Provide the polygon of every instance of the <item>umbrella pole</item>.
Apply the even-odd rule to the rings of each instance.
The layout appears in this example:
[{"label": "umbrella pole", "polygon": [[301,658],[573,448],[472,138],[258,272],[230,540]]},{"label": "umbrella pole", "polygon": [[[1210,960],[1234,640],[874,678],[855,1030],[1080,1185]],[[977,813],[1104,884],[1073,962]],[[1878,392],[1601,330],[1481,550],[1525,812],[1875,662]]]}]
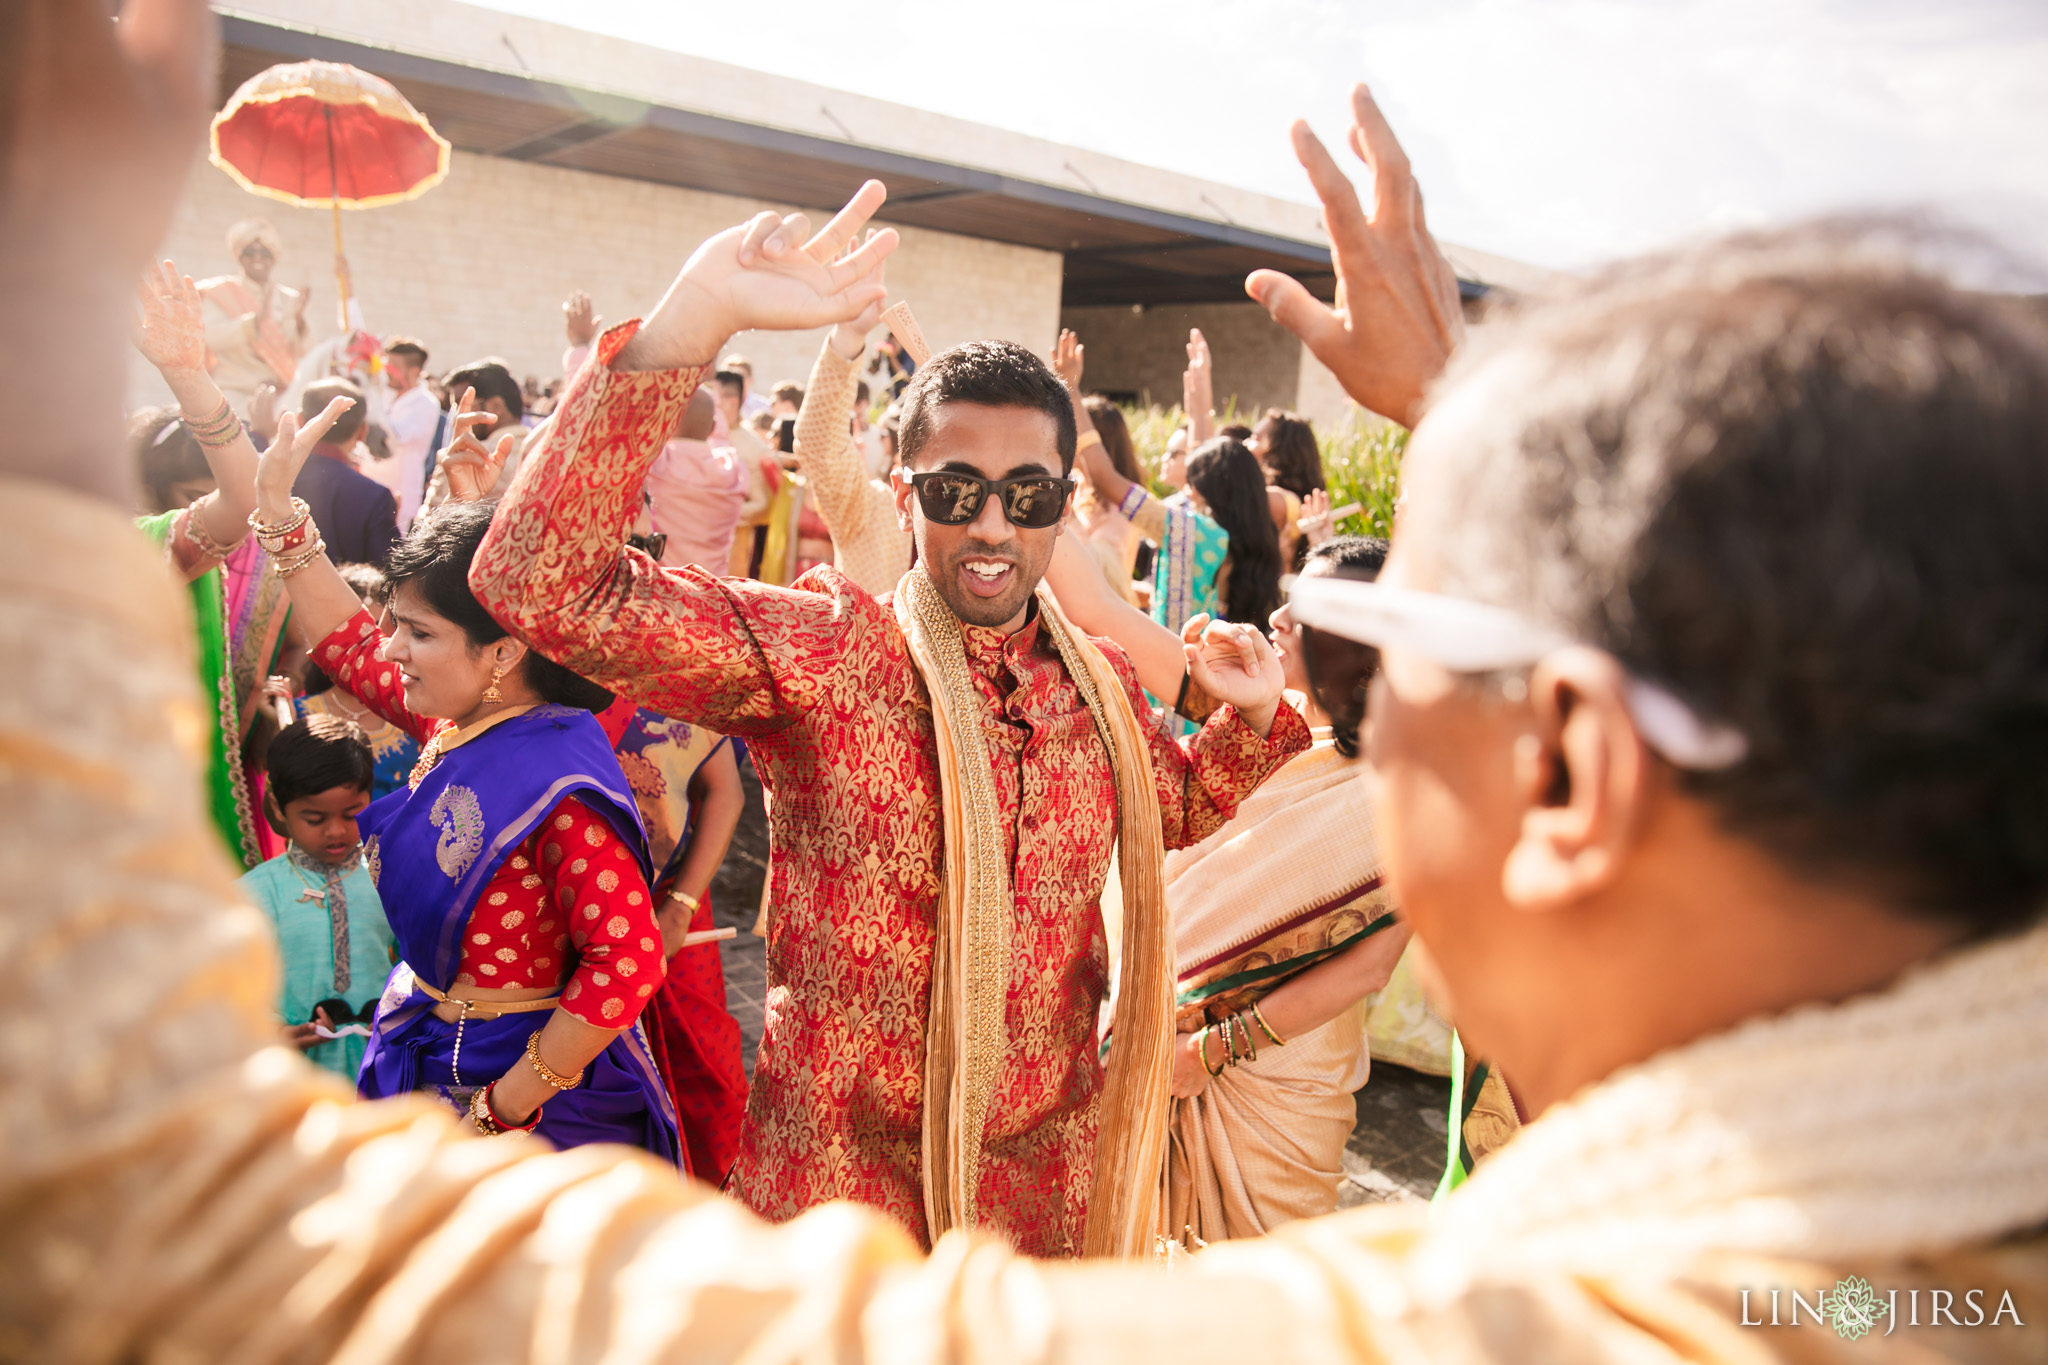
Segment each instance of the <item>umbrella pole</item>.
[{"label": "umbrella pole", "polygon": [[350,296],[349,279],[340,266],[344,255],[340,204],[337,196],[333,204],[333,209],[339,329],[344,334],[350,330],[347,307]]},{"label": "umbrella pole", "polygon": [[342,266],[344,251],[339,187],[334,146],[333,117],[331,109],[323,109],[330,167],[330,199],[333,215],[336,281],[337,285],[338,329],[344,336],[351,330],[347,307],[350,296],[349,280]]}]

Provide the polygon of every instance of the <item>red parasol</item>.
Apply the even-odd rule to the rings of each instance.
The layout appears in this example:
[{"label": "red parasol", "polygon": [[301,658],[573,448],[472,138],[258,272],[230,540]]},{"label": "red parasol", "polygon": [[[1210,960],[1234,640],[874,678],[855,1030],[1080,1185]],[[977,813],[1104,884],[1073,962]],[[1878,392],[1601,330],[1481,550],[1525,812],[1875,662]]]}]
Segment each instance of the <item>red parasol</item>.
[{"label": "red parasol", "polygon": [[[343,253],[339,210],[371,208],[415,197],[442,181],[448,170],[450,146],[390,83],[350,65],[319,60],[272,66],[244,83],[211,123],[211,160],[249,191],[302,207],[333,207],[337,258]],[[349,284],[338,275],[345,331]]]}]

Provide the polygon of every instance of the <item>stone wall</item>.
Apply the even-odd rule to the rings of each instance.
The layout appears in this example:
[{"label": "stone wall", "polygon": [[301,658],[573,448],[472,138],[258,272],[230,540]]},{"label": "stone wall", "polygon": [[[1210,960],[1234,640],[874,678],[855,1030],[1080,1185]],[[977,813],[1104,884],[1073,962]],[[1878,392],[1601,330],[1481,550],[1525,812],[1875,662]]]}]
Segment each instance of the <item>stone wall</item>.
[{"label": "stone wall", "polygon": [[[381,336],[410,334],[425,342],[437,372],[491,353],[506,358],[519,377],[558,375],[564,346],[560,303],[572,289],[586,289],[609,322],[643,313],[655,303],[688,253],[705,237],[770,205],[739,198],[459,152],[444,183],[414,201],[342,216],[345,244],[368,329]],[[974,338],[1007,337],[1044,350],[1058,328],[1061,263],[1058,254],[911,228],[889,264],[890,299],[908,299],[935,348]],[[232,271],[224,236],[228,225],[246,216],[265,216],[278,228],[287,249],[278,278],[314,291],[309,314],[316,340],[335,326],[331,211],[294,208],[246,193],[222,171],[202,161],[195,169],[162,252],[195,278]],[[757,382],[806,381],[823,334],[744,334],[731,344],[754,361]],[[160,381],[137,356],[127,389],[130,403],[163,401]]]}]

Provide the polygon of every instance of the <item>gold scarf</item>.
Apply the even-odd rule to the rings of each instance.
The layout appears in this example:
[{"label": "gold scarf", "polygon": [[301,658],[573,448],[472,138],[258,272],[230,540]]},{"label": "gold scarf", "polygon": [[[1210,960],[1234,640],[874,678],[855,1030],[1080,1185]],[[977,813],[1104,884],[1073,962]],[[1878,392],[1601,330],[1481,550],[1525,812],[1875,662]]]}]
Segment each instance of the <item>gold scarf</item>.
[{"label": "gold scarf", "polygon": [[[898,582],[894,609],[930,699],[940,775],[944,860],[927,1025],[924,1085],[923,1182],[929,1236],[977,1224],[976,1193],[989,1106],[1008,1047],[1005,1029],[1012,896],[996,791],[959,623],[921,567],[914,567]],[[1162,834],[1148,746],[1120,682],[1102,652],[1067,621],[1049,592],[1038,589],[1040,628],[1049,632],[1104,741],[1117,790],[1123,902],[1120,979],[1106,1079],[1102,1093],[1084,1255],[1129,1257],[1151,1254],[1161,1215],[1173,1036],[1173,944],[1164,895]]]}]

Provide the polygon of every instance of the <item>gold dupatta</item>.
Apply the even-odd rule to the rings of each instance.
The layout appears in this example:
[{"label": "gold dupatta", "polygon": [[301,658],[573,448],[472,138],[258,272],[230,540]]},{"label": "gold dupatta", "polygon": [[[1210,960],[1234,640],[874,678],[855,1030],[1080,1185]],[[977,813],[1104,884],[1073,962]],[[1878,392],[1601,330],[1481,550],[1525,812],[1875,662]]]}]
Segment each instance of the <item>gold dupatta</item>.
[{"label": "gold dupatta", "polygon": [[[977,1224],[976,1194],[989,1106],[1007,1048],[1005,1021],[1013,892],[1005,859],[998,801],[959,624],[921,567],[914,567],[898,582],[894,609],[930,699],[940,775],[944,860],[926,1038],[922,1168],[929,1237]],[[1106,1079],[1101,1099],[1084,1255],[1129,1257],[1150,1254],[1160,1225],[1173,1039],[1173,947],[1164,893],[1162,834],[1148,746],[1120,682],[1101,651],[1067,621],[1051,595],[1039,588],[1040,628],[1049,632],[1104,741],[1117,790],[1124,915],[1118,995]]]}]

